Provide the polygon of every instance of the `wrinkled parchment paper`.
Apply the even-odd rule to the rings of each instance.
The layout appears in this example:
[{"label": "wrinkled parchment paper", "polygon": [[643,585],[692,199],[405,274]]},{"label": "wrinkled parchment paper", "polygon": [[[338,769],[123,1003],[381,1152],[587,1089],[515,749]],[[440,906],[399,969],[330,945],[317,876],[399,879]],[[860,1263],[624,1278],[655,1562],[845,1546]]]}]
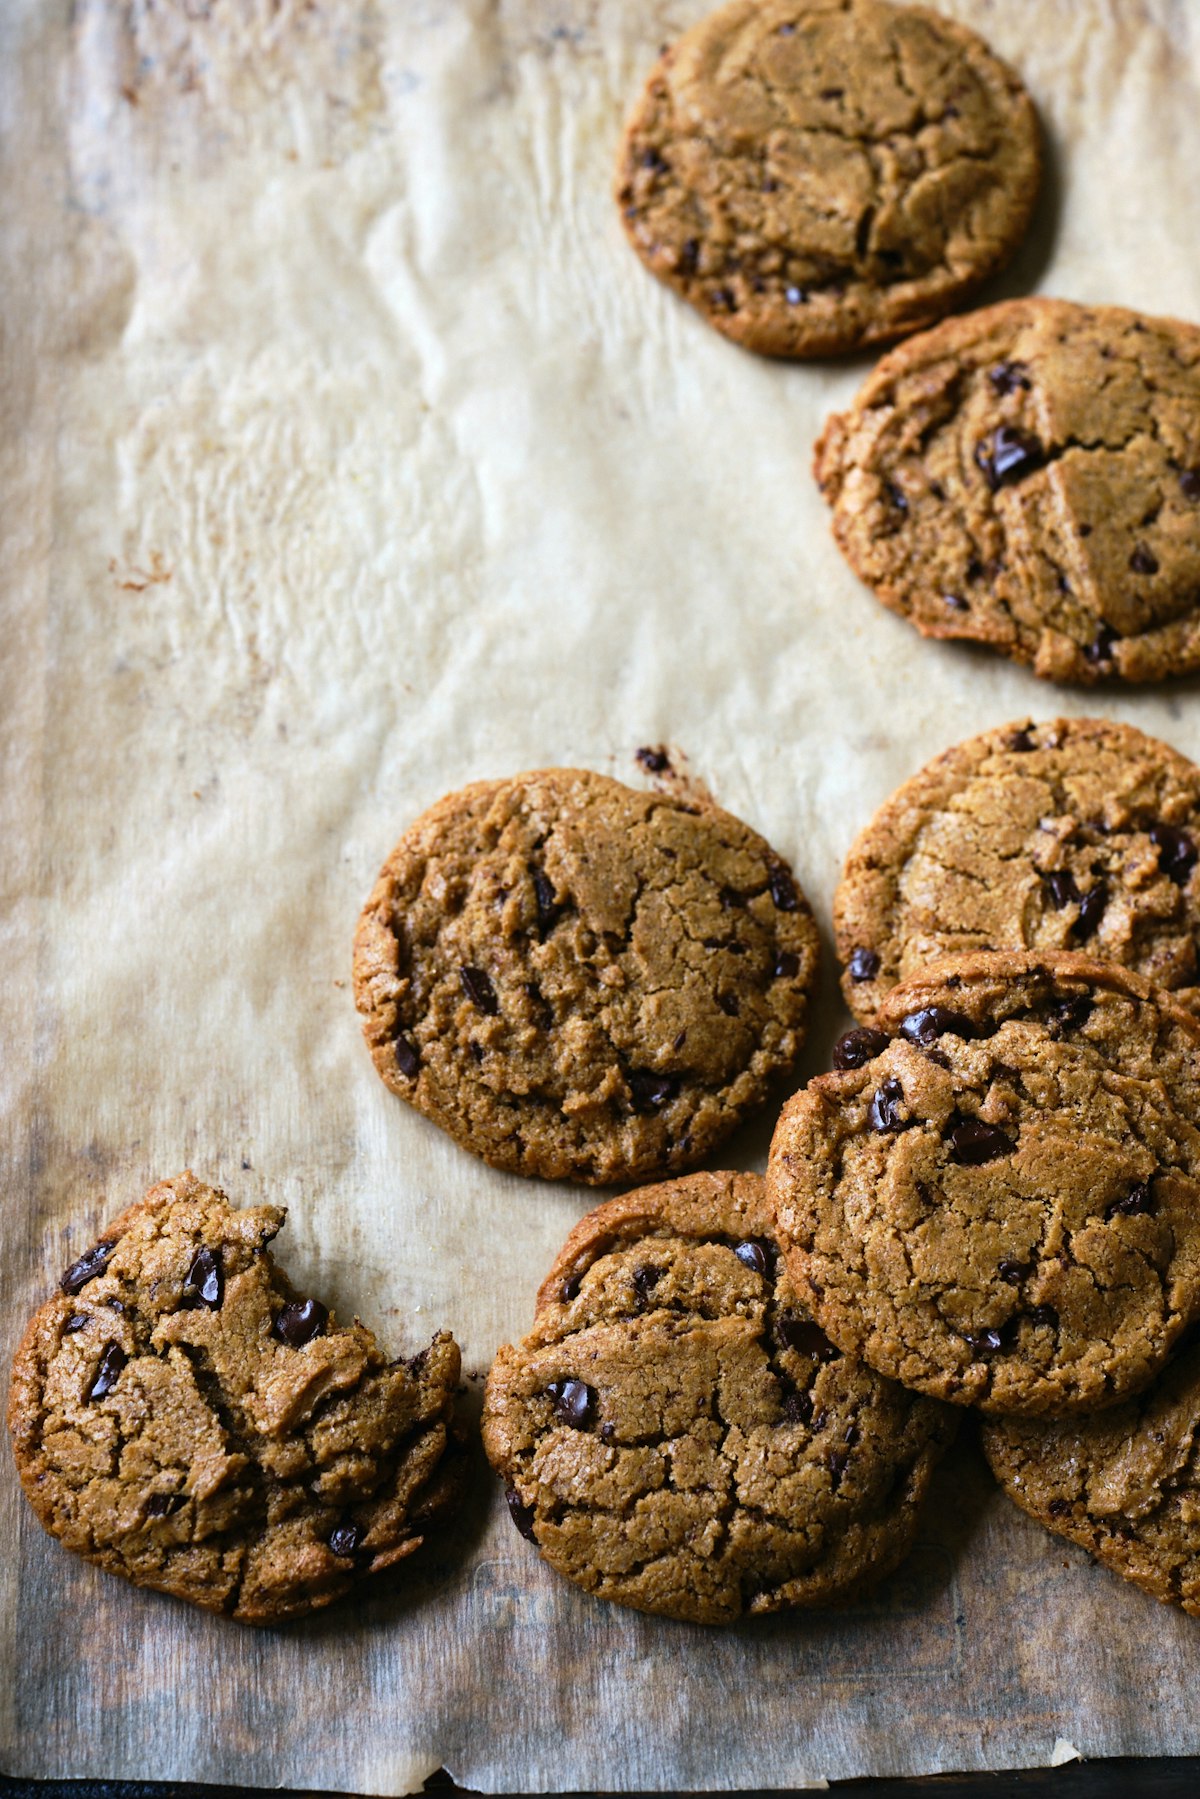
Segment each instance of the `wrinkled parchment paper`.
[{"label": "wrinkled parchment paper", "polygon": [[[660,44],[700,14],[700,0],[183,0],[11,0],[0,11],[3,696],[3,1329],[10,1348],[30,1308],[106,1219],[158,1177],[190,1165],[243,1201],[290,1206],[280,1257],[300,1285],[363,1317],[406,1353],[450,1325],[474,1377],[530,1321],[535,1284],[591,1194],[489,1173],[383,1089],[361,1044],[347,978],[355,914],[398,830],[441,793],[474,778],[562,762],[637,780],[636,747],[671,742],[715,793],[790,857],[824,925],[848,842],[893,785],[954,740],[1010,718],[1105,710],[1200,756],[1197,682],[1126,695],[1058,692],[980,653],[926,643],[876,605],[836,556],[808,464],[821,419],[851,396],[868,362],[776,367],[722,341],[644,272],[624,243],[608,192],[619,119]],[[1140,1595],[1019,1515],[995,1491],[969,1439],[944,1467],[919,1548],[871,1604],[719,1633],[597,1604],[550,1574],[511,1527],[489,1476],[465,1524],[395,1591],[286,1630],[256,1633],[101,1575],[46,1539],[3,1468],[3,1765],[9,1774],[147,1776],[404,1793],[440,1764],[483,1790],[773,1787],[848,1775],[1004,1767],[1086,1755],[1199,1751],[1200,1626]],[[944,0],[1021,68],[1043,112],[1051,167],[1034,237],[988,298],[1035,289],[1200,318],[1200,10],[1188,0]],[[823,1066],[839,1019],[830,957],[805,1073]],[[731,1146],[730,1161],[762,1167],[770,1121]]]}]

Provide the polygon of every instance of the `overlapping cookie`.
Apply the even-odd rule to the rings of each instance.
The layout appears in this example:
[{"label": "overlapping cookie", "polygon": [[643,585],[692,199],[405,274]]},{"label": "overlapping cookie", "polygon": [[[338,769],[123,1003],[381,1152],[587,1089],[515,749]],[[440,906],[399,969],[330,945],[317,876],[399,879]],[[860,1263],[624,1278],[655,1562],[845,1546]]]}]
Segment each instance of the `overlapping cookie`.
[{"label": "overlapping cookie", "polygon": [[362,915],[355,943],[355,995],[374,1062],[385,1083],[489,1164],[525,1174],[603,1183],[690,1167],[705,1157],[793,1066],[802,1044],[819,940],[809,907],[782,858],[750,828],[714,806],[632,789],[584,770],[548,770],[472,786],[439,802],[409,828],[388,860]]},{"label": "overlapping cookie", "polygon": [[285,1218],[275,1206],[233,1209],[221,1193],[186,1174],[157,1184],[64,1273],[59,1292],[36,1311],[16,1355],[8,1412],[18,1469],[28,1499],[47,1531],[82,1556],[130,1580],[253,1624],[272,1624],[319,1609],[410,1555],[457,1498],[464,1470],[453,1421],[460,1352],[445,1331],[411,1362],[389,1362],[360,1323],[342,1328],[318,1300],[297,1296],[266,1250]]},{"label": "overlapping cookie", "polygon": [[1017,77],[970,30],[928,9],[876,0],[732,0],[665,50],[626,126],[615,189],[627,233],[641,259],[725,335],[758,351],[800,357],[827,354],[920,328],[952,309],[1011,254],[1028,224],[1041,171],[1038,132],[1032,104]]},{"label": "overlapping cookie", "polygon": [[910,1393],[839,1352],[813,1321],[778,1256],[760,1177],[748,1175],[699,1174],[616,1198],[588,1215],[571,1234],[539,1292],[534,1329],[520,1345],[499,1350],[487,1383],[483,1423],[485,1449],[506,1484],[514,1522],[554,1568],[596,1596],[701,1624],[843,1599],[885,1576],[908,1552],[933,1468],[956,1430],[953,1410]]}]

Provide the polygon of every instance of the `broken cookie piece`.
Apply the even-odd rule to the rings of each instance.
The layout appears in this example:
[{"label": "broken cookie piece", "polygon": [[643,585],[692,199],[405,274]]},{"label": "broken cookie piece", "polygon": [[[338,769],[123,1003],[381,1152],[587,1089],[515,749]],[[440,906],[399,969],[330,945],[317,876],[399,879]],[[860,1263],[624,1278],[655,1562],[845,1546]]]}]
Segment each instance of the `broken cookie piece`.
[{"label": "broken cookie piece", "polygon": [[157,1184],[62,1275],[59,1292],[34,1313],[15,1358],[8,1416],[21,1483],[43,1526],[69,1548],[114,1573],[250,1623],[271,1624],[321,1608],[412,1553],[457,1498],[463,1464],[452,1416],[461,1360],[452,1336],[442,1331],[412,1362],[388,1362],[370,1332],[358,1323],[343,1328],[319,1301],[296,1294],[267,1251],[286,1214],[273,1206],[235,1210],[223,1194],[188,1173]]}]

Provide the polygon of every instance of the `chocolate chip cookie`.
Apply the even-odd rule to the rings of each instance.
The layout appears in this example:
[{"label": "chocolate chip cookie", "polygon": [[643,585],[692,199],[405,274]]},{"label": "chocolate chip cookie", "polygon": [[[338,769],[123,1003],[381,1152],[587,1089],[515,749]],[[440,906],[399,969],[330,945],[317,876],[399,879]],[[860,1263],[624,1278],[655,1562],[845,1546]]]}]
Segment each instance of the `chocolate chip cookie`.
[{"label": "chocolate chip cookie", "polygon": [[252,1624],[272,1624],[322,1607],[411,1554],[456,1498],[463,1467],[452,1419],[460,1356],[452,1337],[441,1332],[415,1360],[388,1363],[370,1333],[358,1323],[342,1328],[319,1301],[296,1294],[266,1251],[286,1215],[274,1206],[235,1210],[222,1194],[188,1173],[156,1185],[63,1274],[58,1292],[35,1312],[17,1352],[7,1413],[22,1485],[42,1525],[69,1548],[113,1573]]},{"label": "chocolate chip cookie", "polygon": [[354,952],[354,991],[372,1056],[384,1083],[495,1168],[602,1184],[691,1166],[707,1155],[792,1067],[801,1047],[819,942],[809,907],[782,858],[742,822],[695,798],[633,791],[613,780],[578,770],[549,770],[474,785],[441,801],[409,828],[385,865],[360,920]]},{"label": "chocolate chip cookie", "polygon": [[1102,1563],[1157,1598],[1200,1617],[1200,1348],[1193,1348],[1169,1366],[1145,1394],[1097,1417],[1049,1422],[1007,1420],[991,1422],[982,1431],[983,1446],[996,1478],[1013,1501],[1053,1532],[1079,1543]]},{"label": "chocolate chip cookie", "polygon": [[1083,956],[997,952],[944,960],[886,995],[875,1026],[850,1031],[835,1046],[834,1073],[816,1078],[784,1108],[771,1148],[767,1185],[792,1278],[820,1325],[842,1349],[919,1391],[998,1414],[1055,1414],[1112,1406],[1146,1386],[1200,1311],[1200,1021],[1133,973]]},{"label": "chocolate chip cookie", "polygon": [[705,1173],[628,1194],[596,1209],[573,1230],[538,1295],[534,1329],[519,1346],[500,1349],[487,1382],[483,1440],[492,1465],[507,1483],[512,1520],[556,1570],[601,1598],[692,1622],[720,1624],[751,1614],[826,1603],[860,1591],[895,1567],[910,1547],[932,1470],[955,1432],[955,1413],[881,1378],[839,1352],[813,1322],[779,1261],[760,1176]]},{"label": "chocolate chip cookie", "polygon": [[834,903],[835,931],[845,1000],[858,1020],[871,1024],[887,990],[941,956],[985,949],[1077,950],[1129,966],[1191,1008],[1200,1006],[1200,769],[1173,749],[1130,726],[1099,719],[1057,719],[1047,723],[1017,722],[983,734],[944,752],[890,797],[853,844]]},{"label": "chocolate chip cookie", "polygon": [[733,0],[666,48],[627,124],[619,157],[616,196],[630,241],[646,265],[731,339],[769,354],[798,357],[823,355],[908,332],[941,318],[1008,258],[1025,231],[1040,179],[1040,149],[1034,108],[1019,80],[974,33],[930,10],[873,0]]},{"label": "chocolate chip cookie", "polygon": [[849,411],[831,418],[816,449],[815,474],[833,511],[833,534],[850,564],[881,600],[928,636],[970,639],[1033,666],[1035,673],[1060,682],[1150,681],[1200,668],[1200,327],[1120,309],[1033,298],[1005,303],[949,321],[891,351],[868,378]]}]

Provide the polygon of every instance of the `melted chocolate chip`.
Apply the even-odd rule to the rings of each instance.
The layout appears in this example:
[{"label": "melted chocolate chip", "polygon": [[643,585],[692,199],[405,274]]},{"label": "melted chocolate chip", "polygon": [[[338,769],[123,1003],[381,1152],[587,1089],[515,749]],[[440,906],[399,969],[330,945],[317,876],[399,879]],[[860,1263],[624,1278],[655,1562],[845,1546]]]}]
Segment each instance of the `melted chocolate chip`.
[{"label": "melted chocolate chip", "polygon": [[976,1035],[974,1023],[962,1013],[935,1005],[918,1010],[905,1016],[899,1025],[900,1033],[909,1041],[923,1047],[929,1045],[945,1034],[953,1034],[968,1040]]},{"label": "melted chocolate chip", "polygon": [[646,148],[641,152],[640,161],[642,167],[655,173],[661,173],[669,171],[669,165],[657,149],[652,146]]},{"label": "melted chocolate chip", "polygon": [[774,904],[778,910],[789,912],[798,910],[800,905],[799,894],[795,883],[789,871],[778,864],[771,869],[769,876],[769,887]]},{"label": "melted chocolate chip", "polygon": [[699,239],[690,238],[685,241],[680,250],[676,265],[678,272],[687,275],[694,274],[698,268],[700,249]]},{"label": "melted chocolate chip", "polygon": [[967,1118],[960,1121],[947,1133],[946,1140],[957,1163],[968,1166],[979,1166],[1012,1153],[1014,1145],[1003,1131],[977,1118]]},{"label": "melted chocolate chip", "polygon": [[579,1291],[583,1277],[581,1273],[572,1273],[564,1278],[560,1285],[559,1295],[561,1303],[568,1304],[573,1301]]},{"label": "melted chocolate chip", "polygon": [[1030,1265],[1022,1264],[1012,1259],[1006,1258],[998,1262],[997,1271],[1000,1278],[1010,1284],[1017,1285],[1028,1271]]},{"label": "melted chocolate chip", "polygon": [[534,1527],[535,1513],[534,1507],[523,1503],[516,1489],[510,1486],[505,1489],[505,1497],[512,1521],[519,1533],[529,1541],[535,1541]]},{"label": "melted chocolate chip", "polygon": [[785,1393],[782,1404],[782,1418],[784,1422],[809,1424],[812,1420],[814,1407],[812,1396],[809,1392],[790,1387]]},{"label": "melted chocolate chip", "polygon": [[748,1269],[765,1278],[772,1278],[776,1253],[773,1245],[765,1239],[754,1238],[742,1242],[734,1246],[734,1254]]},{"label": "melted chocolate chip", "polygon": [[105,1396],[113,1390],[120,1374],[127,1362],[127,1355],[118,1342],[108,1342],[103,1351],[96,1373],[84,1396],[85,1401],[97,1400]]},{"label": "melted chocolate chip", "polygon": [[1033,436],[1013,426],[1001,425],[987,438],[981,440],[976,446],[975,459],[991,491],[1016,483],[1044,465],[1046,458],[1045,447]]},{"label": "melted chocolate chip", "polygon": [[746,896],[739,891],[728,887],[722,887],[719,892],[719,901],[724,910],[744,909],[746,902]]},{"label": "melted chocolate chip", "polygon": [[1146,545],[1138,544],[1134,549],[1129,558],[1129,567],[1133,572],[1144,575],[1151,575],[1157,573],[1159,569],[1158,559]]},{"label": "melted chocolate chip", "polygon": [[1059,1517],[1069,1514],[1073,1509],[1070,1501],[1056,1498],[1050,1501],[1047,1508],[1049,1515]]},{"label": "melted chocolate chip", "polygon": [[880,969],[880,959],[877,953],[868,948],[859,947],[852,951],[847,966],[851,978],[855,983],[873,979]]},{"label": "melted chocolate chip", "polygon": [[889,501],[893,508],[902,514],[906,514],[909,508],[908,500],[902,489],[894,483],[886,483],[887,491]]},{"label": "melted chocolate chip", "polygon": [[1054,1035],[1081,1028],[1087,1021],[1093,1009],[1093,1002],[1087,994],[1062,998],[1047,1012],[1047,1023]]},{"label": "melted chocolate chip", "polygon": [[1106,1217],[1110,1219],[1120,1216],[1135,1216],[1149,1214],[1153,1209],[1154,1204],[1150,1183],[1137,1183],[1127,1195],[1112,1204],[1108,1209]]},{"label": "melted chocolate chip", "polygon": [[591,1388],[581,1381],[573,1378],[550,1382],[544,1390],[552,1402],[555,1413],[560,1420],[573,1428],[583,1430],[593,1421],[596,1397]]},{"label": "melted chocolate chip", "polygon": [[666,772],[671,769],[670,759],[665,749],[661,747],[642,746],[636,752],[636,760],[649,772],[657,774]]},{"label": "melted chocolate chip", "polygon": [[345,1558],[353,1556],[359,1546],[362,1536],[361,1528],[351,1519],[336,1525],[328,1540],[329,1549],[336,1557]]},{"label": "melted chocolate chip", "polygon": [[868,1027],[859,1027],[844,1033],[835,1043],[832,1054],[833,1068],[842,1071],[860,1068],[886,1049],[890,1040],[886,1034]]},{"label": "melted chocolate chip", "polygon": [[669,1102],[676,1095],[679,1085],[678,1077],[647,1070],[630,1070],[626,1077],[635,1110],[644,1113],[653,1112]]},{"label": "melted chocolate chip", "polygon": [[1032,735],[1032,726],[1025,726],[1016,731],[1009,740],[1008,747],[1011,751],[1018,753],[1024,753],[1032,751],[1038,747]]},{"label": "melted chocolate chip", "polygon": [[964,1339],[974,1354],[980,1356],[997,1353],[1003,1348],[1003,1336],[1000,1330],[988,1328],[976,1333],[964,1333]]},{"label": "melted chocolate chip", "polygon": [[1157,824],[1149,830],[1149,837],[1159,850],[1159,868],[1173,882],[1180,886],[1185,885],[1192,870],[1197,863],[1198,851],[1191,837],[1181,829],[1167,824]]},{"label": "melted chocolate chip", "polygon": [[1093,641],[1083,649],[1084,658],[1096,667],[1112,660],[1112,648],[1118,640],[1117,634],[1106,624],[1101,622],[1097,627]]},{"label": "melted chocolate chip", "polygon": [[1083,896],[1079,904],[1078,916],[1071,930],[1071,936],[1076,941],[1083,941],[1096,931],[1108,903],[1108,886],[1104,880],[1099,880]]},{"label": "melted chocolate chip", "polygon": [[1060,1317],[1054,1307],[1047,1305],[1040,1305],[1029,1310],[1025,1316],[1030,1323],[1036,1326],[1045,1326],[1057,1331]]},{"label": "melted chocolate chip", "polygon": [[294,1349],[302,1347],[322,1332],[328,1319],[328,1309],[316,1299],[305,1299],[285,1305],[275,1319],[272,1329],[275,1337]]},{"label": "melted chocolate chip", "polygon": [[799,957],[792,951],[779,951],[776,957],[773,969],[773,978],[795,978],[799,971]]},{"label": "melted chocolate chip", "polygon": [[969,603],[965,598],[955,593],[946,592],[942,596],[943,602],[954,611],[969,611]]},{"label": "melted chocolate chip", "polygon": [[721,286],[710,291],[710,302],[715,306],[719,306],[727,310],[735,310],[737,302],[733,290],[726,286]]},{"label": "melted chocolate chip", "polygon": [[832,1488],[836,1491],[839,1487],[850,1459],[850,1452],[848,1448],[834,1448],[828,1453],[827,1462]]},{"label": "melted chocolate chip", "polygon": [[989,370],[988,379],[996,395],[1006,395],[1018,390],[1030,388],[1030,380],[1027,366],[1017,361],[1004,361],[994,366]]},{"label": "melted chocolate chip", "polygon": [[415,1079],[420,1066],[418,1053],[409,1040],[401,1034],[394,1039],[394,1053],[398,1070],[407,1079]]},{"label": "melted chocolate chip", "polygon": [[[543,870],[537,868],[532,875],[539,931],[543,941],[558,920],[560,912],[553,884]],[[493,993],[493,1005],[491,1009],[495,1010]]]},{"label": "melted chocolate chip", "polygon": [[643,1310],[649,1304],[651,1294],[663,1276],[665,1269],[655,1265],[641,1265],[633,1271],[632,1282],[638,1306]]},{"label": "melted chocolate chip", "polygon": [[739,1016],[740,1006],[737,996],[730,993],[717,995],[717,1002],[720,1008],[727,1016],[734,1017]]},{"label": "melted chocolate chip", "polygon": [[1073,875],[1070,870],[1056,870],[1041,873],[1041,879],[1048,890],[1055,907],[1061,910],[1068,904],[1079,900],[1081,896]]},{"label": "melted chocolate chip", "polygon": [[64,1272],[60,1280],[61,1289],[69,1295],[77,1294],[84,1285],[103,1272],[116,1246],[115,1240],[100,1242],[83,1255]]},{"label": "melted chocolate chip", "polygon": [[91,1315],[84,1313],[75,1313],[63,1325],[64,1334],[73,1333],[85,1327],[91,1321]]},{"label": "melted chocolate chip", "polygon": [[896,1078],[890,1078],[875,1091],[868,1110],[868,1122],[872,1131],[881,1134],[900,1130],[917,1121],[902,1118],[898,1109],[905,1097],[901,1083]]},{"label": "melted chocolate chip", "polygon": [[1200,500],[1200,470],[1190,469],[1181,472],[1179,476],[1179,486],[1185,498],[1193,501]]},{"label": "melted chocolate chip", "polygon": [[146,1517],[156,1519],[168,1516],[179,1510],[185,1503],[185,1495],[177,1493],[156,1493],[149,1495],[146,1507]]},{"label": "melted chocolate chip", "polygon": [[469,1001],[485,1014],[495,1016],[498,1012],[498,1001],[491,979],[485,971],[474,966],[464,964],[459,971],[461,985]]},{"label": "melted chocolate chip", "polygon": [[775,1335],[781,1347],[814,1358],[822,1364],[837,1359],[839,1352],[826,1336],[818,1324],[795,1313],[782,1312],[775,1321]]},{"label": "melted chocolate chip", "polygon": [[220,1252],[201,1245],[196,1251],[184,1281],[181,1296],[182,1304],[189,1309],[202,1306],[212,1310],[220,1309],[224,1294],[224,1275]]}]

